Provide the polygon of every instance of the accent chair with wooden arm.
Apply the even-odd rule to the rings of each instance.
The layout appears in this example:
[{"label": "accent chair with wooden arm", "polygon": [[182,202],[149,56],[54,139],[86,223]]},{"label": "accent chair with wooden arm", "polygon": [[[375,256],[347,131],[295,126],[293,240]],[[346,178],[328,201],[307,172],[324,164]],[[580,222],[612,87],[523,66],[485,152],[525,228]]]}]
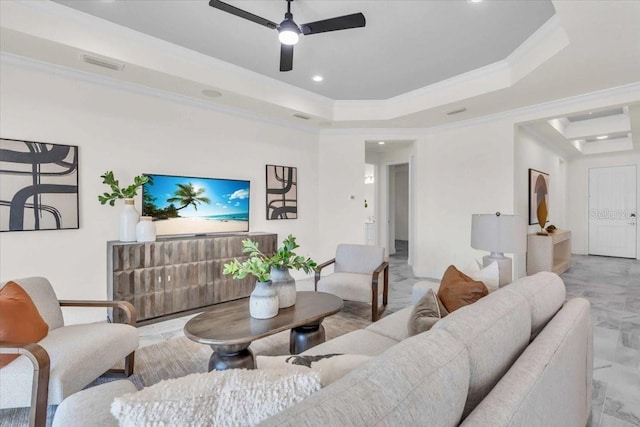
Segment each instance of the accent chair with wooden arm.
[{"label": "accent chair with wooden arm", "polygon": [[[384,258],[384,248],[375,246],[351,244],[340,244],[337,248],[335,258],[319,265],[316,270],[315,277],[315,290],[334,294],[345,300],[370,303],[372,311],[372,321],[377,321],[385,309],[388,301],[388,275],[389,265]],[[325,276],[321,276],[321,270],[334,263],[334,272]],[[382,281],[382,292],[380,292],[380,274],[384,275]]]},{"label": "accent chair with wooden arm", "polygon": [[[0,408],[31,407],[30,426],[46,426],[47,405],[57,405],[66,397],[82,389],[107,371],[124,373],[127,377],[133,373],[134,363],[134,351],[138,347],[139,337],[135,324],[135,309],[130,303],[122,301],[59,301],[49,281],[41,276],[13,280],[29,294],[40,314],[49,327],[48,334],[37,343],[23,344],[0,342],[0,354],[20,354],[21,356],[0,369]],[[108,307],[124,310],[127,324],[120,324],[103,322],[65,326],[61,307]],[[116,365],[124,359],[124,369],[111,369]],[[7,283],[2,282],[0,288]]]}]

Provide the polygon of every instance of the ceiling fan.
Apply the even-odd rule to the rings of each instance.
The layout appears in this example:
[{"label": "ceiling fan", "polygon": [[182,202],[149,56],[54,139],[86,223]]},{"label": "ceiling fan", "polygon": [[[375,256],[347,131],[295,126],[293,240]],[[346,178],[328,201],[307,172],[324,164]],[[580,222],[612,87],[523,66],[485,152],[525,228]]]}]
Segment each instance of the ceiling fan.
[{"label": "ceiling fan", "polygon": [[293,46],[298,42],[300,34],[305,35],[311,35],[325,32],[356,28],[365,26],[366,22],[364,15],[359,13],[332,18],[299,25],[294,22],[291,10],[291,2],[294,0],[287,0],[287,11],[285,14],[285,19],[279,24],[230,5],[219,0],[210,0],[209,5],[215,8],[278,31],[281,44],[280,71],[288,71],[292,70],[293,55]]}]

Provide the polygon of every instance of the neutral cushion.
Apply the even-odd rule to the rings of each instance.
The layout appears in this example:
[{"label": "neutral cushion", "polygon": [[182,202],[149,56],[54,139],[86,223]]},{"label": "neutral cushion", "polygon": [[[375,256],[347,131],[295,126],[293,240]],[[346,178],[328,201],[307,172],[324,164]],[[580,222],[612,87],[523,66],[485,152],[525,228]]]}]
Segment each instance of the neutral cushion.
[{"label": "neutral cushion", "polygon": [[[45,277],[29,277],[27,278],[16,279],[12,280],[19,285],[27,292],[37,308],[40,314],[51,330],[62,327],[64,323],[62,312],[60,308],[58,300],[50,283]],[[4,286],[8,282],[3,282],[0,287]]]},{"label": "neutral cushion", "polygon": [[469,266],[465,273],[475,280],[482,281],[490,293],[498,289],[499,289],[499,267],[497,261],[493,261],[488,266],[484,267],[475,259]]},{"label": "neutral cushion", "polygon": [[408,320],[407,325],[408,334],[411,336],[430,330],[434,324],[449,313],[431,288],[427,292],[414,307]]},{"label": "neutral cushion", "polygon": [[232,369],[228,370],[193,374],[180,378],[162,381],[142,390],[116,398],[110,410],[120,423],[120,427],[157,426],[234,426],[255,425],[264,419],[304,399],[320,389],[320,378],[317,372],[294,372],[284,369],[260,370]]},{"label": "neutral cushion", "polygon": [[383,356],[374,359],[296,405],[264,421],[261,425],[270,426],[437,426],[453,426],[459,424],[468,388],[469,374],[468,354],[464,346],[443,330],[419,335],[409,338],[390,349]]},{"label": "neutral cushion", "polygon": [[289,369],[304,372],[311,370],[317,371],[320,375],[322,388],[336,381],[352,370],[358,367],[372,358],[371,356],[352,354],[326,354],[324,355],[296,355],[274,356],[256,356],[256,369]]},{"label": "neutral cushion", "polygon": [[370,277],[374,270],[380,266],[384,260],[384,248],[375,246],[351,244],[339,244],[336,250],[335,263],[334,272],[344,272],[366,274]]},{"label": "neutral cushion", "polygon": [[[35,343],[47,335],[48,330],[48,326],[41,316],[32,300],[24,289],[14,282],[9,282],[0,289],[0,341],[20,344]],[[19,354],[9,355],[2,354],[0,357],[0,368],[8,364],[19,357]]]},{"label": "neutral cushion", "polygon": [[388,315],[371,324],[365,329],[368,331],[374,332],[399,342],[409,337],[407,327],[407,323],[412,311],[413,307],[406,307],[396,312]]},{"label": "neutral cushion", "polygon": [[[345,300],[371,303],[372,293],[372,274],[361,274],[337,272],[323,277],[318,281],[317,288],[318,291],[330,293],[336,295]],[[383,282],[381,279],[379,282],[378,297],[382,301],[383,291]]]},{"label": "neutral cushion", "polygon": [[542,329],[545,325],[562,306],[566,298],[566,293],[565,286],[561,278],[557,274],[550,272],[539,272],[534,275],[522,278],[514,282],[510,285],[506,287],[509,291],[517,293],[525,297],[529,303],[531,315],[531,337],[534,338]]},{"label": "neutral cushion", "polygon": [[[53,330],[38,343],[48,352],[50,360],[49,405],[59,404],[65,397],[80,390],[118,363],[123,361],[125,356],[136,349],[138,344],[138,332],[135,327],[123,324],[96,323],[92,324],[71,325]],[[12,393],[0,392],[0,408],[30,406],[33,365],[25,356],[21,356],[9,365],[0,370],[0,382],[3,391],[11,389]]]},{"label": "neutral cushion", "polygon": [[424,296],[429,289],[433,289],[433,291],[437,294],[440,284],[439,280],[423,280],[415,283],[412,287],[412,291],[411,304],[413,305],[417,304],[420,299]]},{"label": "neutral cushion", "polygon": [[442,278],[437,296],[450,313],[464,306],[474,303],[489,293],[487,287],[480,281],[475,280],[461,272],[451,264],[445,272]]},{"label": "neutral cushion", "polygon": [[569,301],[530,344],[501,380],[468,417],[462,425],[466,427],[479,426],[511,427],[550,426],[582,427],[586,425],[590,410],[592,395],[592,364],[593,344],[588,300],[576,298]]},{"label": "neutral cushion", "polygon": [[128,380],[116,380],[78,392],[68,397],[57,407],[53,421],[52,427],[85,427],[90,424],[93,427],[118,427],[118,421],[111,413],[111,404],[115,398],[125,394],[135,392],[137,388]]},{"label": "neutral cushion", "polygon": [[313,347],[300,354],[307,355],[315,355],[339,353],[361,354],[371,356],[376,356],[398,343],[398,341],[368,330],[356,330],[349,333],[345,334]]},{"label": "neutral cushion", "polygon": [[471,369],[469,393],[463,416],[467,415],[483,399],[506,372],[528,344],[531,330],[531,317],[527,300],[521,296],[501,288],[475,303],[462,308],[444,318],[435,324],[429,334],[437,330],[445,330],[462,343],[468,349]]}]

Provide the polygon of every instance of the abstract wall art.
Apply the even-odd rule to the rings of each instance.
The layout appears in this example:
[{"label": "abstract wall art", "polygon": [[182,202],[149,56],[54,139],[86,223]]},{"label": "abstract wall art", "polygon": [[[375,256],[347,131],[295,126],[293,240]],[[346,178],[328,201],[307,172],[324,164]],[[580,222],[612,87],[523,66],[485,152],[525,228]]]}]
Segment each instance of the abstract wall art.
[{"label": "abstract wall art", "polygon": [[549,174],[532,169],[529,169],[529,224],[531,225],[538,224],[538,209],[541,208],[546,212],[546,218],[549,219]]},{"label": "abstract wall art", "polygon": [[297,219],[297,167],[266,165],[266,208],[268,220],[283,219]]},{"label": "abstract wall art", "polygon": [[78,180],[78,147],[74,146],[7,139],[0,139],[0,231],[79,229]]}]

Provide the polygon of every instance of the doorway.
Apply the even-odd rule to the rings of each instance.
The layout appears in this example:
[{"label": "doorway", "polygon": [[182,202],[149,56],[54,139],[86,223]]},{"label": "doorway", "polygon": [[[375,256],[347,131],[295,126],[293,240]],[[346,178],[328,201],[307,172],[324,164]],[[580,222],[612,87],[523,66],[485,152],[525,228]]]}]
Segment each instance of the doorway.
[{"label": "doorway", "polygon": [[388,195],[387,199],[388,203],[388,223],[389,251],[390,255],[396,255],[409,259],[409,238],[410,234],[409,217],[410,184],[409,177],[409,163],[402,163],[400,164],[393,164],[388,166]]},{"label": "doorway", "polygon": [[590,255],[598,255],[636,259],[637,243],[637,168],[634,164],[629,166],[589,168],[589,221],[588,242]]}]

